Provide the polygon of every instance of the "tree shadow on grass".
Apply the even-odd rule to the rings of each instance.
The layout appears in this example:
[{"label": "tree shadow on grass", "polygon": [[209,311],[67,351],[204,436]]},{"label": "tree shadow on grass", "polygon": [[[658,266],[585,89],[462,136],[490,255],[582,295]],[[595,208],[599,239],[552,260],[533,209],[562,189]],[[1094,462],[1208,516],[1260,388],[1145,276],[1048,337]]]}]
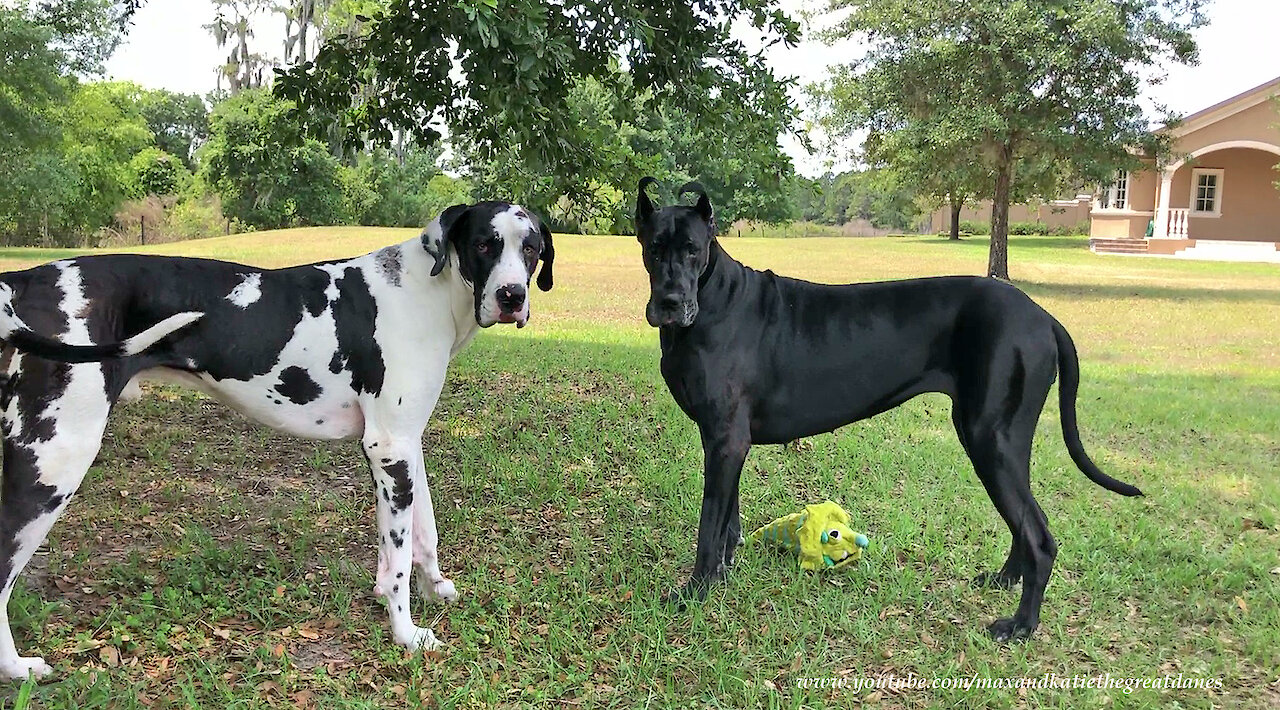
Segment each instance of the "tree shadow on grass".
[{"label": "tree shadow on grass", "polygon": [[1015,285],[1031,296],[1053,296],[1081,300],[1099,300],[1132,299],[1243,303],[1256,302],[1280,305],[1280,290],[1252,289],[1216,289],[1125,284],[1093,284],[1087,285],[1015,280]]}]

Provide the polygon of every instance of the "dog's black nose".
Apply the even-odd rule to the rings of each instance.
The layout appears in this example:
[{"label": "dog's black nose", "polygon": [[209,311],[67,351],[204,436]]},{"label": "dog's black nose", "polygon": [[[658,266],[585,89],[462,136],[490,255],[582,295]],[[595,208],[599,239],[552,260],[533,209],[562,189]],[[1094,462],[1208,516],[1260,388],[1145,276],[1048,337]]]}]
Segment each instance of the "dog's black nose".
[{"label": "dog's black nose", "polygon": [[682,303],[682,300],[676,296],[667,295],[661,298],[659,302],[660,309],[667,312],[674,311],[681,307]]},{"label": "dog's black nose", "polygon": [[503,286],[498,288],[495,295],[498,304],[505,312],[514,312],[519,310],[523,306],[526,296],[526,289],[523,285],[517,284]]}]

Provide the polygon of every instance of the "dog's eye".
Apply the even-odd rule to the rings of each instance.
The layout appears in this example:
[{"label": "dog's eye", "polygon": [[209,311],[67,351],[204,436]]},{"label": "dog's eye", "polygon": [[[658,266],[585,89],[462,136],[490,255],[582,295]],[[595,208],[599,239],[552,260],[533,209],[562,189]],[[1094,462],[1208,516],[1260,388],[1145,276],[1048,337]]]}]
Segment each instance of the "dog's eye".
[{"label": "dog's eye", "polygon": [[532,244],[524,244],[523,250],[526,256],[534,257],[537,253]]},{"label": "dog's eye", "polygon": [[486,255],[490,254],[493,250],[493,246],[492,242],[482,242],[477,246],[477,250],[481,255]]},{"label": "dog's eye", "polygon": [[830,530],[829,535],[830,539],[834,540],[838,540],[840,535],[838,530]]}]

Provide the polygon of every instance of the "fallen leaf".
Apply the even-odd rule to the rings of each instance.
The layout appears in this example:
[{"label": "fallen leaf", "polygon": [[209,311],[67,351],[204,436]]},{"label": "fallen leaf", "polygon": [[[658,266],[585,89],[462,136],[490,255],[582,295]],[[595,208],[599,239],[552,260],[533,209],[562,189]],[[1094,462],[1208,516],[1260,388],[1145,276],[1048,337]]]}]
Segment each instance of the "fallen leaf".
[{"label": "fallen leaf", "polygon": [[106,642],[98,639],[88,639],[78,643],[71,649],[71,653],[82,653],[100,648],[106,644]]},{"label": "fallen leaf", "polygon": [[1248,606],[1243,597],[1235,596],[1235,601],[1237,605],[1242,611],[1247,613],[1249,611]]},{"label": "fallen leaf", "polygon": [[229,640],[231,633],[231,629],[213,629],[213,635],[224,640]]},{"label": "fallen leaf", "polygon": [[112,646],[103,646],[99,651],[99,657],[108,667],[117,667],[120,662],[120,655],[118,650]]}]

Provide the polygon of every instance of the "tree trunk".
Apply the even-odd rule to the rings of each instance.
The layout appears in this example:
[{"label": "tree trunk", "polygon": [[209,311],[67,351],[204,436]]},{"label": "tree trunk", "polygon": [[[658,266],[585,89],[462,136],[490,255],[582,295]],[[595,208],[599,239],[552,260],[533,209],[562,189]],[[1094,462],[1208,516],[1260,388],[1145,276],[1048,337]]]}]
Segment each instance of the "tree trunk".
[{"label": "tree trunk", "polygon": [[955,241],[960,240],[960,216],[963,205],[963,200],[959,199],[956,195],[953,194],[948,196],[950,205],[950,232],[949,239]]},{"label": "tree trunk", "polygon": [[1000,148],[1000,160],[997,168],[996,181],[992,209],[988,276],[1008,281],[1008,216],[1010,204],[1012,175],[1014,167],[1012,141],[1008,141]]}]

